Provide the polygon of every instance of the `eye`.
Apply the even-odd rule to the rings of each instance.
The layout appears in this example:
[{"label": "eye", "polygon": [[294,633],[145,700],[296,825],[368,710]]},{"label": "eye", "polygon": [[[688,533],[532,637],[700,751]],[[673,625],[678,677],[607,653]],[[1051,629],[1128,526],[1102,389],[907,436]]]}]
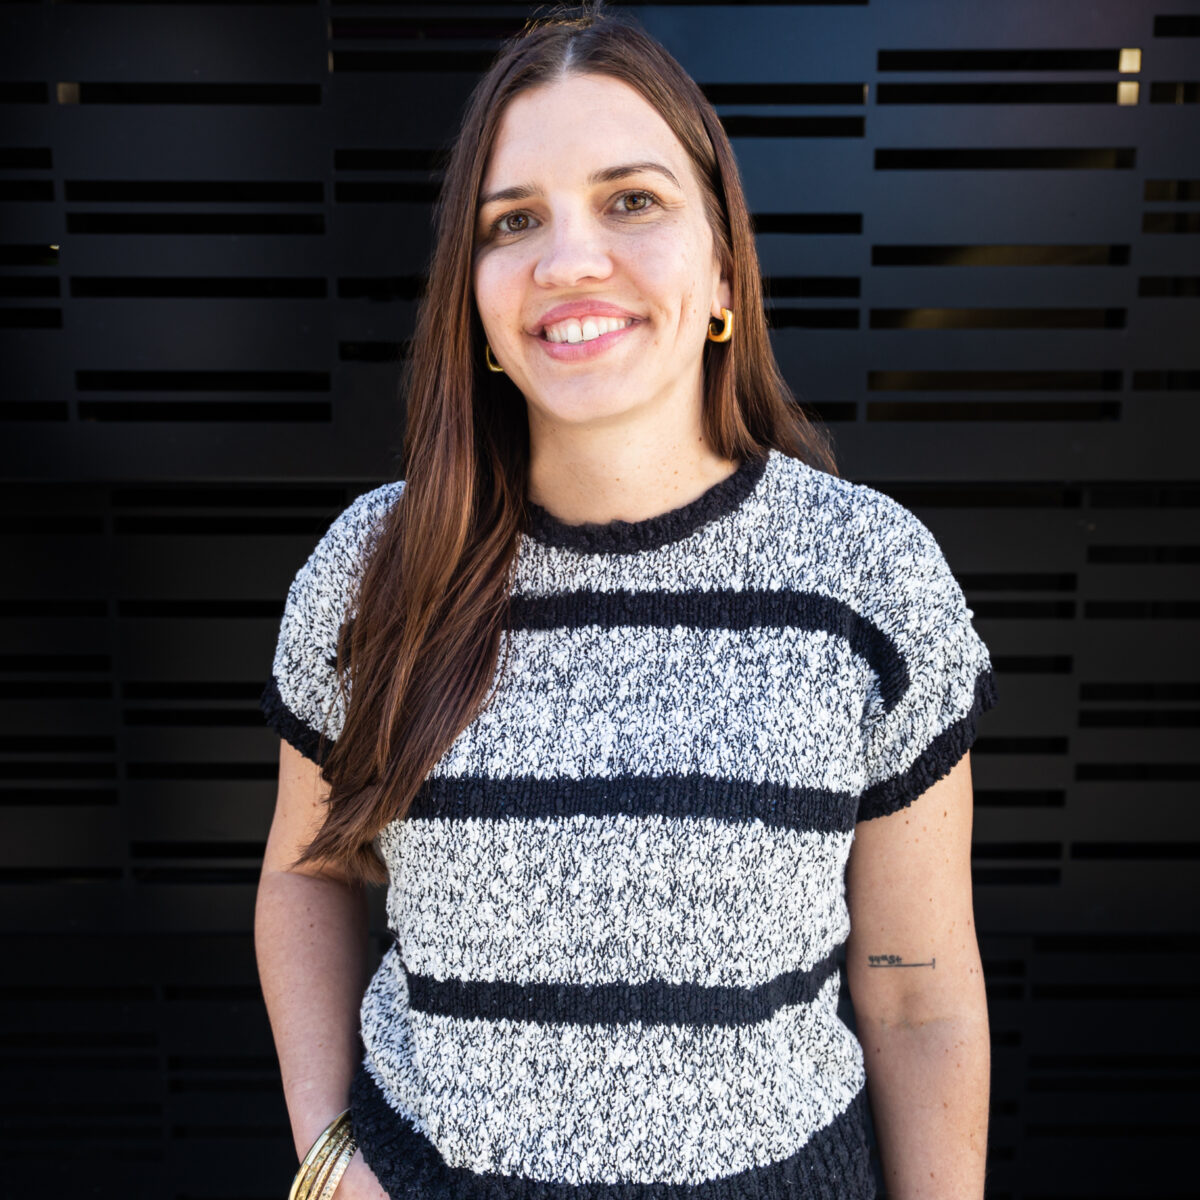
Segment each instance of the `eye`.
[{"label": "eye", "polygon": [[652,193],[645,191],[633,191],[622,194],[617,201],[620,210],[629,213],[638,213],[646,211],[658,203],[657,199]]},{"label": "eye", "polygon": [[516,234],[527,231],[532,225],[532,219],[529,214],[522,212],[511,212],[503,215],[494,222],[492,227],[493,231],[499,234]]}]

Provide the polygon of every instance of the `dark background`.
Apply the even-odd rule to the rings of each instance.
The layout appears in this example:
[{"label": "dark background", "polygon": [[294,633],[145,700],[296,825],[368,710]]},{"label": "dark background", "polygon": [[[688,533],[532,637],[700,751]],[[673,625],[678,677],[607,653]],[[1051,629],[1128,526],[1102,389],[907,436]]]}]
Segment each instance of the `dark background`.
[{"label": "dark background", "polygon": [[[427,252],[434,158],[499,38],[521,25],[524,5],[0,3],[0,559],[1,997],[2,1193],[22,1195],[261,1200],[285,1195],[294,1166],[271,1040],[257,987],[250,932],[257,868],[273,805],[277,742],[257,710],[288,582],[334,515],[358,493],[401,473],[398,374]],[[802,401],[833,428],[843,475],[891,493],[932,527],[963,586],[997,668],[1001,701],[976,742],[976,898],[994,1027],[991,1198],[1196,1196],[1189,1155],[1200,1075],[1195,869],[1200,850],[1197,647],[1200,474],[1200,4],[1178,0],[863,0],[821,4],[636,6],[640,17],[709,92],[733,137],[757,225],[778,355]]]}]

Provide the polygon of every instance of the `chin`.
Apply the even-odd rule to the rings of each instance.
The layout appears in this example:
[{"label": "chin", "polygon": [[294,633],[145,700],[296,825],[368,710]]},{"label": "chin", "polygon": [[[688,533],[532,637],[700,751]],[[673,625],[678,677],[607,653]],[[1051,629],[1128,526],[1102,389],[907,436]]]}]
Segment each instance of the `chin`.
[{"label": "chin", "polygon": [[549,419],[559,423],[583,425],[594,421],[615,418],[635,410],[639,405],[623,395],[621,387],[611,380],[577,388],[558,388],[539,394],[535,403],[531,405]]},{"label": "chin", "polygon": [[599,422],[619,419],[631,410],[631,406],[597,402],[593,404],[583,403],[567,405],[560,404],[548,406],[543,406],[543,410],[551,420],[560,425],[572,425],[582,427]]}]

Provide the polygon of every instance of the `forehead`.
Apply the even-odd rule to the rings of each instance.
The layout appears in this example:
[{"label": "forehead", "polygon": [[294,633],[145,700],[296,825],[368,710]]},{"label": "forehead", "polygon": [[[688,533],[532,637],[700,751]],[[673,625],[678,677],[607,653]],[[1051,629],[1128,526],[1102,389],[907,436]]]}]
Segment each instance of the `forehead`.
[{"label": "forehead", "polygon": [[659,161],[672,169],[684,187],[697,187],[688,154],[662,116],[632,87],[612,77],[580,74],[529,89],[515,97],[506,107],[484,175],[484,191],[522,184],[564,184],[582,179],[595,170],[623,162]]}]

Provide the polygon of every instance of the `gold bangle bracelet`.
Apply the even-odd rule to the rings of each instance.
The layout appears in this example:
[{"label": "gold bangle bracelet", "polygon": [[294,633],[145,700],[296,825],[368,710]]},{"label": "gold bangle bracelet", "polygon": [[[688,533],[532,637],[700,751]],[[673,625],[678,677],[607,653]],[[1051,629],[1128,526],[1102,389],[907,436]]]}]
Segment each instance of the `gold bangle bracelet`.
[{"label": "gold bangle bracelet", "polygon": [[341,1151],[333,1163],[332,1167],[323,1187],[316,1200],[332,1200],[337,1189],[357,1150],[357,1142],[351,1134],[347,1139]]},{"label": "gold bangle bracelet", "polygon": [[[323,1160],[315,1172],[307,1189],[305,1200],[313,1200],[326,1194],[328,1182],[343,1157],[346,1146],[353,1142],[353,1136],[347,1124],[342,1124],[329,1140],[327,1151]],[[327,1194],[332,1195],[332,1190]]]},{"label": "gold bangle bracelet", "polygon": [[297,1173],[288,1200],[307,1200],[314,1195],[319,1181],[324,1181],[330,1166],[349,1131],[349,1118],[347,1109],[335,1118],[317,1138]]},{"label": "gold bangle bracelet", "polygon": [[317,1137],[300,1165],[292,1183],[287,1200],[307,1200],[311,1189],[313,1179],[325,1163],[331,1149],[331,1138],[343,1128],[349,1128],[349,1108],[337,1115]]},{"label": "gold bangle bracelet", "polygon": [[295,1200],[312,1200],[317,1194],[328,1175],[330,1168],[336,1160],[339,1145],[331,1140],[326,1140],[307,1170],[298,1176]]},{"label": "gold bangle bracelet", "polygon": [[294,1200],[308,1200],[314,1182],[321,1172],[330,1153],[332,1146],[331,1137],[323,1136],[315,1144],[293,1183],[295,1190]]}]

